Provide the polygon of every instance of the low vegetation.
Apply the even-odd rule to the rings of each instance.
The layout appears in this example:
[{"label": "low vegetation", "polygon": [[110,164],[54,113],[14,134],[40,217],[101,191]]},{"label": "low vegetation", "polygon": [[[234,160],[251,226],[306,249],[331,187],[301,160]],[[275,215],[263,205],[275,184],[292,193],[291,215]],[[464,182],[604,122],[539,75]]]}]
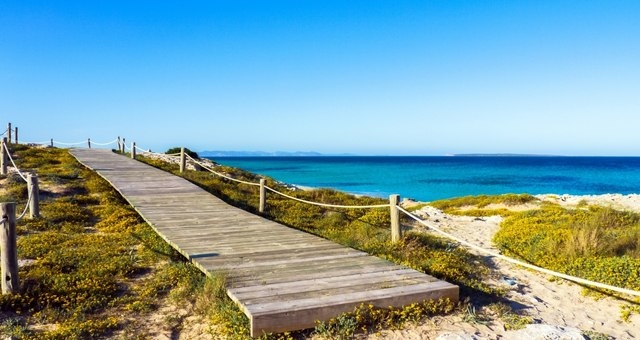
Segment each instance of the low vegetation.
[{"label": "low vegetation", "polygon": [[[65,150],[50,148],[33,148],[17,145],[12,148],[18,166],[25,171],[33,170],[39,175],[41,192],[41,219],[21,219],[17,224],[19,260],[25,263],[19,270],[20,290],[17,294],[0,296],[0,333],[17,338],[66,339],[112,336],[120,336],[128,338],[145,337],[149,331],[146,315],[158,308],[159,304],[168,299],[175,302],[193,300],[194,292],[204,287],[204,275],[187,263],[151,229],[108,183],[94,173],[84,168]],[[17,208],[21,211],[27,195],[24,182],[15,174],[3,179],[1,200],[23,202]]]},{"label": "low vegetation", "polygon": [[[372,209],[337,209],[318,207],[295,201],[271,193],[267,195],[266,217],[276,221],[320,236],[350,247],[355,248],[410,267],[461,286],[463,295],[479,292],[483,294],[499,294],[482,280],[490,271],[482,260],[447,240],[429,235],[414,233],[407,233],[401,242],[390,243],[390,222],[388,208]],[[258,212],[259,197],[257,188],[223,179],[205,171],[179,173],[178,166],[150,158],[140,157],[142,161],[185,178],[207,190],[231,204],[253,212]],[[331,204],[350,205],[371,205],[388,203],[384,200],[370,197],[358,197],[333,190],[323,189],[308,191],[294,190],[271,179],[266,178],[267,185],[287,194],[306,200]],[[354,313],[343,315],[341,321],[348,320],[349,329],[359,330],[375,328],[381,320],[373,318],[358,318],[357,309]],[[215,170],[237,179],[256,183],[261,179],[257,175],[233,168],[220,166]],[[429,315],[416,312],[390,310],[382,313],[395,316],[389,318],[398,324]],[[320,326],[323,334],[333,329],[337,334],[341,334],[338,326],[341,322],[337,319]],[[223,328],[236,330],[243,329],[241,325],[230,324]],[[229,319],[218,317],[215,319],[221,322]],[[441,312],[447,312],[451,308],[443,308]],[[402,315],[413,315],[403,319]]]},{"label": "low vegetation", "polygon": [[[631,212],[620,211],[607,207],[593,206],[570,209],[554,204],[544,203],[540,209],[519,213],[507,218],[494,238],[494,242],[505,254],[523,259],[539,266],[595,281],[630,289],[640,291],[640,214]],[[627,317],[631,311],[638,311],[638,304],[625,307],[623,317]]]},{"label": "low vegetation", "polygon": [[[477,216],[479,217],[496,215],[509,216],[513,214],[512,210],[508,209],[508,207],[537,203],[540,200],[530,194],[506,194],[502,195],[489,195],[469,196],[435,201],[428,204],[443,211],[446,213],[454,215]],[[499,208],[494,207],[499,206]]]}]

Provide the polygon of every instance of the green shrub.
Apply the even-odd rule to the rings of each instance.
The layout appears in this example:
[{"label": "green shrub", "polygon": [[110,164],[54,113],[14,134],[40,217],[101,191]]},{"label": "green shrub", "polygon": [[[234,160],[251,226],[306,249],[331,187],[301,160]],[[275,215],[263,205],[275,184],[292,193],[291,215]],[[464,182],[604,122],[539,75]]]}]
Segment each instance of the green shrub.
[{"label": "green shrub", "polygon": [[546,204],[542,209],[516,214],[506,219],[494,237],[494,242],[505,254],[518,257],[537,265],[576,276],[612,285],[640,291],[640,214],[620,211],[604,207],[591,207],[587,209],[568,209],[555,205]]},{"label": "green shrub", "polygon": [[[195,159],[199,159],[199,155],[195,152],[187,148],[185,148],[185,153],[191,157]],[[167,154],[173,154],[180,153],[181,151],[181,147],[174,147],[169,149],[164,153]]]}]

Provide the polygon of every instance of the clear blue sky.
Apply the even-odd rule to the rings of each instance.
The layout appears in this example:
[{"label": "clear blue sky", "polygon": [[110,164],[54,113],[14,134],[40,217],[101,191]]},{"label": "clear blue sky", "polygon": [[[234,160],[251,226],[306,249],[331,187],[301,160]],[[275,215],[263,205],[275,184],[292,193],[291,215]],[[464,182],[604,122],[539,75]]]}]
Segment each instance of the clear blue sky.
[{"label": "clear blue sky", "polygon": [[91,137],[94,141],[109,141],[119,134],[157,151],[182,144],[196,150],[317,151],[327,153],[439,155],[453,153],[529,153],[582,155],[640,155],[640,1],[541,1],[426,1],[317,1],[301,0],[279,1],[14,1],[0,0],[0,118],[20,127],[22,139],[36,141],[54,139],[73,142]]}]

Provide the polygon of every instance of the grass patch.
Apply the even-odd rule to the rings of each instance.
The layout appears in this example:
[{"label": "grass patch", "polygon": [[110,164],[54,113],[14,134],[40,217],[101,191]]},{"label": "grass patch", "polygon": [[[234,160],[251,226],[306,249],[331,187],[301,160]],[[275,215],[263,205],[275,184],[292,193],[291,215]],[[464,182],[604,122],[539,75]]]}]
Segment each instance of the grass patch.
[{"label": "grass patch", "polygon": [[[536,265],[575,276],[624,288],[640,291],[640,214],[620,211],[607,207],[592,206],[587,208],[569,209],[553,204],[544,204],[541,209],[516,214],[506,219],[494,238],[494,242],[505,254],[521,258]],[[637,304],[625,310],[638,311]]]},{"label": "grass patch", "polygon": [[[267,194],[265,217],[275,221],[375,255],[460,285],[463,293],[480,292],[484,294],[496,294],[500,293],[482,281],[490,270],[479,257],[473,255],[457,245],[444,239],[429,235],[413,233],[408,233],[401,242],[391,243],[389,209],[334,209],[314,206],[298,202],[273,194]],[[222,179],[205,171],[189,171],[180,173],[177,165],[141,156],[139,160],[187,179],[231,204],[254,213],[258,211],[259,198],[257,188]],[[389,202],[383,199],[368,197],[360,197],[329,189],[320,189],[308,191],[292,190],[267,177],[267,185],[277,190],[305,200],[342,205],[365,205],[384,204]],[[234,178],[257,183],[261,179],[257,175],[235,168],[218,166],[216,170]],[[225,320],[236,318],[237,311],[224,307],[220,309],[210,309],[215,321],[221,323]],[[228,336],[235,336],[245,328],[243,321],[238,320],[222,327]],[[362,329],[361,324],[357,323],[353,326],[358,330]],[[220,297],[220,303],[224,306],[226,297]],[[331,328],[336,325],[330,323],[324,326]],[[406,217],[405,223],[411,221]]]},{"label": "grass patch", "polygon": [[469,196],[435,201],[428,204],[443,211],[448,214],[474,216],[487,216],[498,215],[507,216],[513,213],[507,209],[483,209],[489,206],[501,204],[508,206],[517,206],[540,201],[535,197],[528,194],[505,194],[503,195],[489,195]]},{"label": "grass patch", "polygon": [[[22,170],[34,170],[38,175],[42,187],[56,188],[41,195],[41,219],[24,219],[18,222],[18,258],[32,260],[32,264],[19,269],[20,287],[18,294],[0,296],[0,310],[6,319],[0,326],[0,332],[6,335],[22,338],[72,339],[110,336],[123,331],[127,337],[144,337],[146,333],[144,315],[158,308],[158,300],[175,296],[177,301],[193,294],[204,282],[204,275],[187,263],[151,229],[105,180],[82,166],[65,150],[52,148],[33,148],[22,145],[11,145],[16,162]],[[25,183],[8,177],[3,199],[17,201],[23,204],[26,199]]]}]

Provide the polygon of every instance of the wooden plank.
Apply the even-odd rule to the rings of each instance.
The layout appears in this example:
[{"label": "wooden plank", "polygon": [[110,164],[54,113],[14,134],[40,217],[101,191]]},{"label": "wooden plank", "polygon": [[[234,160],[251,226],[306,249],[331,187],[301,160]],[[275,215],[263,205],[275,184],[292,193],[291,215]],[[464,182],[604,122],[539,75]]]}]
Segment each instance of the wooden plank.
[{"label": "wooden plank", "polygon": [[356,306],[365,301],[377,307],[383,308],[391,306],[398,307],[411,303],[442,298],[448,298],[453,301],[458,301],[458,287],[439,281],[440,285],[421,286],[418,290],[410,292],[395,291],[391,294],[377,297],[369,292],[365,295],[354,298],[347,296],[335,296],[332,303],[326,303],[324,307],[317,305],[307,308],[281,309],[277,311],[269,311],[265,313],[254,313],[245,306],[245,312],[251,315],[251,322],[252,336],[274,332],[281,332],[293,329],[302,329],[314,327],[316,320],[327,320],[342,313],[352,311]]},{"label": "wooden plank", "polygon": [[163,239],[210,276],[213,270],[228,273],[228,294],[244,311],[250,319],[252,336],[267,332],[289,331],[314,326],[316,320],[326,320],[365,302],[382,307],[397,306],[427,299],[446,297],[457,300],[458,288],[427,275],[340,245],[303,231],[295,230],[231,206],[192,183],[179,177],[128,158],[104,150],[73,149],[72,153],[80,162],[95,170],[114,186]]}]

